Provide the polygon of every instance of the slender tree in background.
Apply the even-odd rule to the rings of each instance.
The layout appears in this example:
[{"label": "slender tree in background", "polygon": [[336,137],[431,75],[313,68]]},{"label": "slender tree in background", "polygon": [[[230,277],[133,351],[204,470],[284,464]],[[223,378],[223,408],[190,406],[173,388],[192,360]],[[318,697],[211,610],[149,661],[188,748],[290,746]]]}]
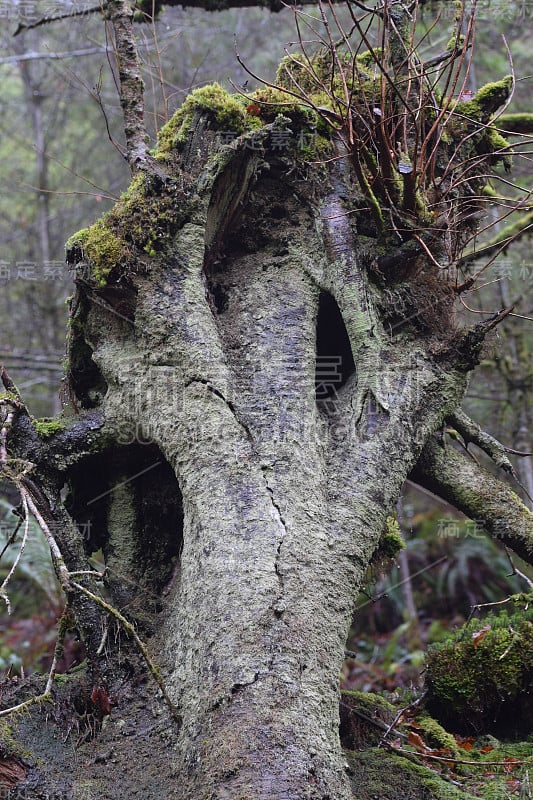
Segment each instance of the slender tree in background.
[{"label": "slender tree in background", "polygon": [[[103,4],[106,23],[113,35],[131,186],[107,216],[70,238],[66,257],[77,278],[70,310],[68,381],[72,415],[35,427],[5,369],[1,458],[4,473],[20,490],[24,515],[34,514],[47,538],[67,600],[56,656],[67,628],[76,627],[86,646],[86,669],[57,700],[52,671],[40,699],[56,696],[55,723],[73,725],[75,707],[81,753],[89,738],[97,760],[74,759],[67,741],[53,751],[43,730],[33,754],[45,752],[49,763],[21,759],[37,791],[111,798],[139,792],[145,797],[257,799],[358,797],[339,743],[338,678],[356,593],[372,555],[392,527],[390,518],[407,477],[440,494],[533,564],[533,519],[515,493],[444,439],[447,423],[512,473],[505,449],[459,410],[467,382],[496,326],[515,312],[510,306],[462,323],[454,310],[486,269],[472,254],[487,204],[500,202],[489,181],[493,168],[511,169],[511,144],[504,138],[505,116],[515,80],[512,74],[471,94],[466,90],[474,32],[474,14],[456,8],[451,39],[442,53],[423,61],[417,29],[418,5],[386,2],[372,9],[346,2],[348,25],[340,23],[335,5],[320,3],[316,17],[294,9],[299,48],[281,63],[277,79],[251,94],[229,94],[216,84],[194,91],[160,133],[157,149],[147,150],[141,77],[130,2],[111,0]],[[526,209],[523,224],[487,246],[488,258],[527,227],[527,191],[511,203],[502,200],[500,218]],[[35,711],[16,730],[20,742],[37,728],[40,703]],[[102,547],[106,571],[95,573],[88,558]],[[154,13],[159,3],[137,3],[136,14]],[[324,365],[336,372],[324,379]]]}]

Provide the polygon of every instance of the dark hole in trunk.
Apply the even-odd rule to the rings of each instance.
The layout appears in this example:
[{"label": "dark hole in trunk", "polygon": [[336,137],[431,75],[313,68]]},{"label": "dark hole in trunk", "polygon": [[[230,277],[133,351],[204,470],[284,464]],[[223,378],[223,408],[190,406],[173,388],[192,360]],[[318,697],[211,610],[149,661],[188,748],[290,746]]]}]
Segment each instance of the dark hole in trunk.
[{"label": "dark hole in trunk", "polygon": [[[127,446],[120,447],[86,459],[71,470],[68,476],[69,494],[65,505],[79,527],[88,554],[102,550],[108,570],[107,586],[118,608],[128,608],[128,613],[138,621],[148,613],[160,611],[159,595],[170,580],[181,553],[183,522],[182,495],[173,471],[156,445],[134,442]],[[124,531],[117,525],[117,516],[124,514]],[[142,608],[135,609],[135,597]],[[115,522],[110,526],[110,514]]]},{"label": "dark hole in trunk", "polygon": [[333,402],[337,392],[355,371],[355,366],[348,334],[339,308],[334,298],[328,292],[321,292],[319,299],[319,305],[317,323],[317,341],[316,350],[317,354],[315,380],[316,402],[321,404]]}]

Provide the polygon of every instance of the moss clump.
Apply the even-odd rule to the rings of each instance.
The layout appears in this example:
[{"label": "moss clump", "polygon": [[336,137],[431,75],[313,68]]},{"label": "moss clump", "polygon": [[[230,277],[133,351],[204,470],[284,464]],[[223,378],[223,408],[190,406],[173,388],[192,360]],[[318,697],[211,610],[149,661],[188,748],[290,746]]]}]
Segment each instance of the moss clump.
[{"label": "moss clump", "polygon": [[10,403],[20,404],[20,400],[15,393],[8,391],[2,391],[0,394],[0,403],[3,401],[7,401]]},{"label": "moss clump", "polygon": [[[187,220],[194,206],[195,199],[187,186],[177,186],[175,180],[162,180],[155,176],[138,174],[113,208],[93,225],[71,236],[67,243],[67,263],[73,265],[80,264],[83,280],[96,284],[96,288],[104,288],[111,280],[118,284],[130,270],[148,269],[149,264],[144,256],[154,257],[161,252],[175,233]],[[90,269],[89,275],[84,270],[87,264]]]},{"label": "moss clump", "polygon": [[480,154],[489,156],[488,161],[489,165],[494,165],[502,163],[507,173],[512,169],[512,150],[509,141],[503,136],[493,127],[488,127],[481,132],[476,142],[476,152]]},{"label": "moss clump", "polygon": [[507,172],[511,170],[512,164],[511,150],[509,141],[496,130],[493,128],[489,128],[487,132],[487,138],[490,148],[490,150],[493,155],[492,163],[497,163],[501,160]]},{"label": "moss clump", "polygon": [[133,7],[133,18],[135,22],[147,22],[151,21],[157,17],[163,4],[162,0],[135,0]]},{"label": "moss clump", "polygon": [[378,64],[383,62],[382,48],[374,48],[376,49],[366,51],[356,56],[356,64],[362,72],[371,77],[373,71],[378,70]]},{"label": "moss clump", "polygon": [[383,566],[396,559],[401,550],[405,548],[405,545],[397,519],[392,515],[387,517],[384,529],[379,540],[377,547],[372,557],[372,566]]},{"label": "moss clump", "polygon": [[317,121],[316,115],[310,107],[299,101],[292,95],[280,89],[276,89],[272,87],[265,87],[253,93],[251,106],[252,108],[254,103],[258,103],[257,114],[261,120],[268,122],[272,121],[279,115],[287,117],[298,126],[315,126]]},{"label": "moss clump", "polygon": [[376,716],[381,719],[394,718],[396,711],[395,707],[388,701],[380,695],[371,692],[353,691],[343,690],[341,693],[342,700],[349,703],[350,707],[356,707],[370,716]]},{"label": "moss clump", "polygon": [[479,89],[473,99],[458,103],[455,108],[455,112],[470,118],[478,122],[487,123],[498,108],[504,105],[511,95],[513,84],[512,76],[509,75],[498,81],[489,83]]},{"label": "moss clump", "polygon": [[126,242],[113,231],[106,223],[105,217],[89,227],[81,230],[69,238],[66,244],[67,260],[68,264],[74,264],[87,261],[91,268],[91,278],[97,286],[102,288],[106,285],[110,272],[122,262],[127,261],[131,255]]},{"label": "moss clump", "polygon": [[320,50],[310,59],[300,53],[283,58],[277,71],[276,82],[281,89],[286,89],[309,98],[313,105],[339,113],[339,118],[345,115],[346,100],[345,85],[353,94],[351,101],[356,108],[359,101],[364,103],[360,96],[367,90],[372,98],[375,93],[375,67],[380,51],[374,51],[375,55],[368,51],[353,59],[353,55],[347,52],[337,51],[337,59],[333,60],[329,47]]},{"label": "moss clump", "polygon": [[[16,740],[13,728],[16,724],[17,717],[21,717],[18,711],[10,716],[10,724],[4,719],[0,719],[0,758],[11,757],[19,758],[27,763],[32,763],[35,759],[34,754],[29,750],[25,748]],[[5,784],[0,784],[3,789],[6,788]]]},{"label": "moss clump", "polygon": [[461,34],[461,35],[454,34],[450,39],[447,44],[445,50],[449,51],[453,51],[457,49],[461,49],[464,45],[465,40],[465,36]]},{"label": "moss clump", "polygon": [[449,728],[460,732],[491,733],[509,738],[518,738],[533,732],[533,697],[530,692],[533,675],[533,608],[510,616],[504,612],[497,616],[489,615],[481,621],[473,620],[445,642],[431,646],[428,652],[426,680],[428,695],[427,707],[430,713]]},{"label": "moss clump", "polygon": [[405,543],[402,536],[400,527],[395,516],[388,516],[386,520],[386,527],[380,543],[380,547],[383,552],[384,556],[391,558],[395,558],[401,550],[405,548]]},{"label": "moss clump", "polygon": [[65,425],[64,421],[57,419],[43,418],[41,419],[37,419],[33,421],[34,428],[39,436],[44,439],[49,438],[64,429]]},{"label": "moss clump", "polygon": [[459,755],[459,749],[456,741],[453,735],[447,731],[437,721],[427,714],[424,713],[417,716],[416,722],[421,732],[422,738],[430,747],[440,749],[445,749],[457,756]]},{"label": "moss clump", "polygon": [[234,132],[240,135],[245,129],[258,128],[260,124],[254,115],[247,113],[246,108],[250,101],[239,95],[230,94],[217,83],[213,83],[195,90],[187,97],[183,104],[159,133],[156,155],[161,156],[173,150],[181,148],[186,142],[191,128],[197,115],[208,114],[216,123],[217,128]]},{"label": "moss clump", "polygon": [[[259,89],[247,97],[229,93],[216,83],[193,91],[172,118],[159,132],[158,145],[155,155],[161,159],[166,159],[171,151],[180,151],[185,145],[190,135],[191,128],[199,115],[205,114],[211,117],[218,130],[225,133],[230,132],[237,136],[246,133],[252,134],[268,124],[272,123],[281,115],[289,121],[293,141],[298,141],[298,134],[304,130],[313,133],[320,127],[321,119],[309,105],[280,88],[266,87]],[[318,151],[329,148],[329,143],[321,136],[317,134],[314,138],[309,155],[316,157]]]},{"label": "moss clump", "polygon": [[346,750],[354,750],[366,748],[373,745],[377,745],[386,727],[392,723],[396,714],[396,709],[387,700],[376,694],[368,692],[342,690],[340,704],[340,727],[339,731],[342,745]]}]

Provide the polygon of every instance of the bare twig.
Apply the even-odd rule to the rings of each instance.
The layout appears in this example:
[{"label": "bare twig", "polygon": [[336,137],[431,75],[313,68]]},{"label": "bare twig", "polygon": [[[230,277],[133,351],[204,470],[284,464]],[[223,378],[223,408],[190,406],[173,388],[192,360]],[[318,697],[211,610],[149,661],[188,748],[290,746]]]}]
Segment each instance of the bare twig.
[{"label": "bare twig", "polygon": [[72,582],[73,587],[88,597],[95,603],[101,607],[118,621],[127,633],[132,637],[140,651],[146,663],[151,674],[158,686],[168,707],[172,714],[176,719],[180,719],[181,717],[176,707],[169,696],[159,670],[153,661],[144,642],[140,639],[133,626],[116,608],[80,584]]},{"label": "bare twig", "polygon": [[7,592],[7,588],[12,577],[17,568],[25,549],[29,532],[29,518],[27,501],[24,496],[22,500],[24,512],[24,528],[22,540],[18,552],[8,573],[0,587],[0,598],[3,599],[6,604],[8,614],[12,613],[11,606]]},{"label": "bare twig", "polygon": [[377,746],[379,748],[384,745],[389,744],[385,741],[407,711],[417,707],[426,697],[425,691],[421,696],[400,710],[396,715],[394,719],[386,729]]},{"label": "bare twig", "polygon": [[531,591],[533,588],[533,581],[516,567],[513,561],[512,556],[508,548],[505,546],[505,550],[512,569],[511,575],[516,575],[523,579],[528,585]]}]

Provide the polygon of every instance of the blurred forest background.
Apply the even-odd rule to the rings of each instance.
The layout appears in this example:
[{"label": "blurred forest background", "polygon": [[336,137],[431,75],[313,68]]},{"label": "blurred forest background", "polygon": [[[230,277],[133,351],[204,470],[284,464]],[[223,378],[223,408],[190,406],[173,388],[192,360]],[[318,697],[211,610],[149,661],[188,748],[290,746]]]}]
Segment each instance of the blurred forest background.
[{"label": "blurred forest background", "polygon": [[[113,48],[99,14],[89,14],[24,30],[13,36],[18,27],[68,7],[69,3],[11,1],[0,5],[0,356],[35,418],[69,412],[67,400],[61,393],[67,314],[72,281],[64,262],[64,242],[74,232],[98,219],[129,185],[129,170],[122,156],[122,116],[117,97]],[[528,587],[512,570],[504,548],[487,538],[480,526],[408,482],[398,508],[398,519],[407,546],[395,563],[372,568],[348,644],[355,656],[346,660],[343,681],[347,688],[394,691],[420,685],[426,646],[462,624],[475,604],[494,603]],[[274,14],[256,9],[212,13],[174,8],[163,11],[157,22],[137,26],[147,94],[146,105],[149,128],[153,139],[191,89],[211,81],[253,89],[257,83],[238,65],[234,48],[253,72],[272,81],[285,48],[294,49],[295,31],[290,9]],[[531,319],[506,318],[470,385],[464,409],[487,430],[512,449],[531,452],[529,398],[532,386]],[[0,671],[42,671],[49,666],[55,639],[55,625],[62,606],[44,541],[35,529],[10,594],[14,614],[0,610]],[[476,50],[469,80],[471,91],[510,72],[508,44],[518,82],[511,111],[533,111],[533,80],[531,72],[533,0],[484,0],[478,4]],[[531,241],[525,236],[497,258],[485,274],[484,287],[468,296],[471,308],[494,311],[515,302],[518,314],[533,317]],[[429,29],[439,12],[450,24],[428,34],[423,46],[428,55],[445,50],[455,8],[449,3],[423,6],[420,30]],[[7,485],[0,485],[0,554],[18,522],[11,509],[19,502]],[[513,486],[527,504],[533,493],[532,459],[511,457],[525,492],[514,482]],[[528,157],[519,161],[511,176],[501,177],[525,188],[532,183]],[[77,642],[69,641],[62,664],[65,669],[84,657]],[[9,569],[14,549],[7,546],[0,563],[0,582]],[[84,0],[70,4],[74,10],[92,6]],[[516,560],[521,570],[533,579],[533,570]],[[491,469],[482,452],[472,454]],[[470,325],[475,313],[464,310]]]}]

